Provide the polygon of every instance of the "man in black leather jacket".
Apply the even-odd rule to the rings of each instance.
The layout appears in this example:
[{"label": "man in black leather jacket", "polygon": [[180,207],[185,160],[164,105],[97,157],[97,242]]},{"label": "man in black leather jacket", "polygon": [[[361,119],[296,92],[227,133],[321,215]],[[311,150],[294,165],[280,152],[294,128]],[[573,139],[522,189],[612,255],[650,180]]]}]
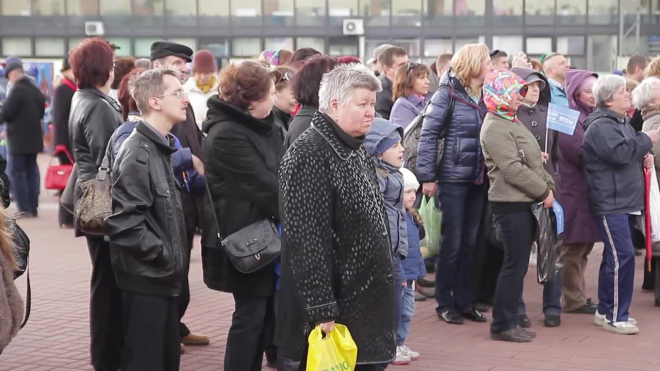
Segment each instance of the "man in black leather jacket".
[{"label": "man in black leather jacket", "polygon": [[186,233],[178,184],[173,173],[170,157],[175,151],[173,138],[169,133],[176,123],[185,120],[188,100],[175,73],[169,70],[159,69],[145,72],[131,82],[130,90],[143,116],[143,121],[138,122],[134,131],[123,144],[113,165],[112,214],[107,220],[111,249],[112,264],[122,296],[123,303],[122,316],[126,331],[121,369],[125,371],[162,370],[179,370],[180,356],[180,338],[177,298],[181,290],[181,283],[184,272],[184,249]]}]

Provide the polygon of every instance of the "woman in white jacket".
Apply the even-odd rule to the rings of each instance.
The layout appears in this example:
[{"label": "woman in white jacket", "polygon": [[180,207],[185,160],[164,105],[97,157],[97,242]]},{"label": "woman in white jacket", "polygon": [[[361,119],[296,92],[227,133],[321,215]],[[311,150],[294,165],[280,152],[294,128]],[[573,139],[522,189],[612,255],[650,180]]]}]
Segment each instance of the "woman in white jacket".
[{"label": "woman in white jacket", "polygon": [[184,85],[184,89],[188,95],[189,100],[194,112],[197,125],[201,129],[202,123],[206,118],[208,108],[207,103],[208,99],[213,96],[218,94],[218,88],[219,82],[216,74],[217,70],[214,57],[210,51],[206,50],[199,50],[193,55],[192,68],[193,75]]}]

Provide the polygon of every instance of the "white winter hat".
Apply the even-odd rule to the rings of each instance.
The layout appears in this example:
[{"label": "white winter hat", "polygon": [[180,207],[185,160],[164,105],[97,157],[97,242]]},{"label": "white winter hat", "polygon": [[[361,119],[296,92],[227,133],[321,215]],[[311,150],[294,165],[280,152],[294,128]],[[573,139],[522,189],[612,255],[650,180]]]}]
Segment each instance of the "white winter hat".
[{"label": "white winter hat", "polygon": [[414,173],[406,168],[401,168],[400,171],[403,175],[404,185],[404,191],[407,190],[413,189],[416,191],[419,189],[420,185]]}]

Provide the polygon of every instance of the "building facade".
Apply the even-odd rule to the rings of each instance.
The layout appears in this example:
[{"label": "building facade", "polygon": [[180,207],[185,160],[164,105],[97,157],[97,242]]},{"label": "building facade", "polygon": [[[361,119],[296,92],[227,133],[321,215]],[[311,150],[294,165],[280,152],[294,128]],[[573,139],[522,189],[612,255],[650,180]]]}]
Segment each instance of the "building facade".
[{"label": "building facade", "polygon": [[[554,50],[568,55],[573,66],[608,72],[616,67],[617,55],[630,55],[635,53],[656,54],[656,35],[660,35],[659,0],[0,0],[0,56],[16,55],[34,58],[61,58],[85,37],[85,22],[92,21],[102,22],[106,39],[121,47],[117,55],[148,56],[150,43],[157,40],[167,39],[188,45],[195,49],[209,49],[221,60],[254,57],[265,49],[312,47],[331,55],[356,55],[363,58],[370,56],[375,47],[385,42],[403,46],[414,59],[430,63],[438,54],[454,52],[467,43],[484,42],[493,48],[513,53],[522,50],[534,57]],[[361,36],[345,35],[342,25],[345,19],[362,19],[365,33]],[[619,44],[619,34],[627,35]]]}]

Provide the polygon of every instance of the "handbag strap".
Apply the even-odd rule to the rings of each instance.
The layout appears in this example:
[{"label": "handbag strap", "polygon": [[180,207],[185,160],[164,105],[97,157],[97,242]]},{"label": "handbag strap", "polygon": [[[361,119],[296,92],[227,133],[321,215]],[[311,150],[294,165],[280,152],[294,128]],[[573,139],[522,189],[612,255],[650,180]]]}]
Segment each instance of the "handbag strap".
[{"label": "handbag strap", "polygon": [[26,267],[27,283],[26,298],[25,303],[26,301],[25,313],[24,318],[21,324],[20,328],[22,329],[27,323],[30,316],[31,308],[31,286],[30,282],[29,261],[29,256],[28,259]]},{"label": "handbag strap", "polygon": [[213,199],[211,193],[210,188],[207,181],[206,183],[205,181],[207,197],[209,198],[211,208],[217,231],[217,236],[219,241],[222,241],[222,238],[220,232],[219,220],[218,220]]},{"label": "handbag strap", "polygon": [[72,164],[75,162],[71,154],[68,150],[65,145],[57,145],[54,150],[53,156],[58,154],[59,153],[64,153]]}]

